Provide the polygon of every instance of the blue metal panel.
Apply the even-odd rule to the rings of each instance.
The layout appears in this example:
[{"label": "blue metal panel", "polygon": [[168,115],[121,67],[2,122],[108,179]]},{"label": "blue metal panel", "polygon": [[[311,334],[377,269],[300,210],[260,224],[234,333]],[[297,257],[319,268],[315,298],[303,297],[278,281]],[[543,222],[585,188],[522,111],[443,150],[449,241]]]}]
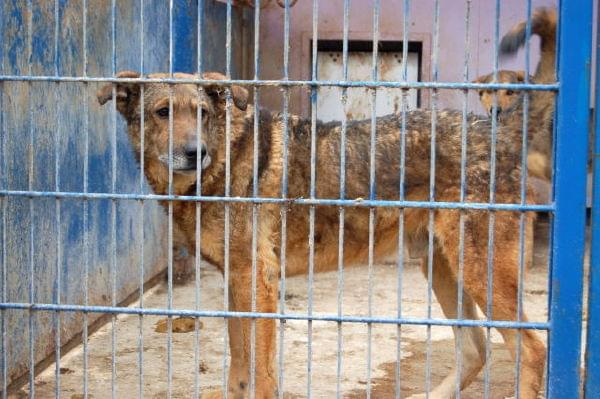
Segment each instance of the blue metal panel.
[{"label": "blue metal panel", "polygon": [[173,6],[174,44],[175,42],[173,66],[175,71],[191,73],[196,72],[197,46],[197,29],[198,13],[197,0],[175,0]]},{"label": "blue metal panel", "polygon": [[[98,107],[94,93],[114,70],[142,70],[147,73],[167,71],[169,67],[169,2],[162,0],[120,0],[115,2],[114,38],[115,48],[112,47],[112,9],[102,2],[60,1],[0,2],[0,32],[11,39],[0,42],[0,52],[2,81],[0,85],[2,141],[2,206],[6,248],[0,248],[6,285],[5,300],[11,302],[29,302],[32,286],[35,302],[48,303],[56,302],[83,305],[85,280],[91,282],[87,296],[91,305],[107,305],[111,303],[111,233],[111,202],[121,196],[138,195],[137,201],[118,201],[116,208],[116,302],[121,301],[138,288],[140,258],[144,259],[144,279],[148,279],[165,267],[166,239],[164,234],[165,216],[155,200],[147,201],[144,212],[143,235],[139,228],[139,202],[150,190],[147,186],[140,190],[141,173],[127,139],[124,122],[117,118],[115,193],[111,193],[113,156],[111,140],[113,117],[111,107]],[[173,65],[175,71],[196,72],[199,0],[173,0]],[[29,369],[29,329],[27,312],[6,311],[6,345],[2,349],[8,383]],[[200,36],[206,55],[202,63],[210,70],[225,71],[225,31],[226,5],[212,0],[203,1],[203,31]],[[36,312],[32,323],[35,361],[46,358],[54,349],[53,338],[57,329],[50,312]],[[74,337],[82,326],[82,313],[61,313],[62,344]],[[84,197],[61,195],[35,198],[10,194],[11,190],[33,190],[39,192],[56,192],[56,183],[60,193],[78,193]],[[235,76],[242,77],[241,61],[244,53],[241,38],[234,36]],[[243,11],[232,14],[236,32],[242,32]],[[33,151],[33,171],[30,179],[28,151]],[[84,260],[84,235],[89,242],[88,257]],[[89,126],[89,140],[86,146],[84,126]],[[55,153],[59,155],[59,170],[55,170]],[[83,102],[88,104],[89,114],[84,113]],[[17,76],[24,79],[10,80],[6,76]],[[86,278],[84,267],[87,263],[90,270]],[[30,20],[27,7],[30,3],[32,12]],[[85,147],[90,153],[85,163]],[[32,264],[34,281],[30,278]],[[140,253],[142,239],[144,252]]]},{"label": "blue metal panel", "polygon": [[[33,163],[32,188],[36,190],[51,190],[55,188],[54,141],[58,134],[59,172],[60,190],[83,192],[84,117],[82,103],[89,100],[89,192],[105,192],[110,189],[110,177],[109,112],[96,106],[94,94],[99,85],[71,83],[6,83],[2,85],[4,134],[7,145],[4,149],[6,168],[3,172],[5,188],[27,187],[29,178],[27,149],[29,131],[33,136]],[[84,270],[83,247],[83,202],[76,199],[60,199],[61,224],[55,225],[55,200],[33,200],[33,215],[29,211],[28,198],[5,197],[7,210],[6,221],[6,236],[7,300],[28,300],[30,281],[28,264],[34,264],[34,300],[51,303],[57,298],[57,261],[60,266],[60,303],[83,303]],[[5,17],[0,31],[16,40],[2,41],[4,73],[46,75],[54,75],[54,2],[33,2],[31,42],[31,57],[28,53],[26,2],[1,2],[0,11]],[[146,205],[144,238],[134,223],[137,218],[137,203],[119,204],[117,218],[117,234],[122,245],[117,248],[119,262],[117,301],[121,301],[136,289],[140,241],[145,238],[150,245],[145,245],[146,278],[152,277],[165,266],[161,260],[163,212],[155,203]],[[110,225],[106,217],[110,200],[89,202],[89,277],[90,283],[89,300],[91,304],[110,304],[110,283],[108,279],[109,247],[104,238],[109,235]],[[67,76],[83,76],[83,17],[82,2],[59,2],[58,72]],[[87,42],[87,73],[92,76],[110,76],[110,11],[98,3],[90,2],[88,11]],[[119,2],[116,25],[119,45],[117,64],[119,69],[134,69],[139,61],[139,26],[136,22],[138,1]],[[28,370],[29,334],[26,312],[8,312],[6,321],[8,382]],[[136,192],[140,172],[120,126],[117,156],[118,168],[117,191]],[[34,355],[37,362],[54,351],[53,338],[56,329],[50,312],[36,312],[34,319]],[[146,5],[146,17],[149,25],[154,25],[149,34],[150,51],[160,52],[165,46],[165,32],[158,20],[164,15],[158,3]],[[63,344],[77,334],[82,325],[82,314],[64,313],[61,327]],[[34,260],[30,259],[28,226],[33,226]],[[146,62],[150,69],[159,70],[164,68],[164,58],[158,62]],[[27,108],[32,110],[30,120]]]},{"label": "blue metal panel", "polygon": [[[600,103],[600,90],[596,90],[595,95],[596,110],[595,115],[595,125],[593,161],[593,183],[591,229],[591,241],[588,298],[588,316],[585,365],[585,398],[596,398],[600,390],[600,252],[600,202],[600,119],[597,113],[597,108]],[[596,62],[596,87],[598,87],[598,79],[600,71],[600,63]],[[598,39],[600,35],[600,30],[597,30],[596,47],[596,54],[598,54],[600,43]],[[600,8],[596,11],[600,14]]]},{"label": "blue metal panel", "polygon": [[557,129],[555,181],[555,200],[556,206],[553,243],[553,261],[551,273],[551,296],[548,377],[548,397],[557,399],[579,397],[579,382],[582,312],[583,263],[585,239],[587,143],[588,131],[592,25],[592,0],[580,1],[561,1],[559,15],[559,38],[558,79],[560,83],[557,105]]}]

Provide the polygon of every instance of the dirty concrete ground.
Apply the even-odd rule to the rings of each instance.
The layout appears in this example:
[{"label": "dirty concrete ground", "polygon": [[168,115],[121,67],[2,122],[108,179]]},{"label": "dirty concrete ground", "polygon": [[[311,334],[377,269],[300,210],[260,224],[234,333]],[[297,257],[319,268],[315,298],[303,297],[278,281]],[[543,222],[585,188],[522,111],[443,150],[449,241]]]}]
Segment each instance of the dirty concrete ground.
[{"label": "dirty concrete ground", "polygon": [[[141,386],[145,398],[163,398],[167,396],[167,334],[155,331],[165,331],[161,316],[120,315],[116,318],[115,389],[118,397],[138,397]],[[368,328],[362,323],[344,323],[340,328],[336,322],[316,322],[312,323],[312,354],[311,393],[314,398],[335,397],[337,388],[338,341],[342,347],[339,385],[344,398],[365,398],[367,386]],[[199,359],[195,359],[196,332],[172,333],[172,396],[176,398],[193,397],[196,376],[201,388],[220,386],[223,380],[224,320],[217,318],[202,318],[198,337]],[[401,327],[400,380],[402,396],[424,391],[426,384],[426,368],[430,366],[432,387],[442,379],[455,363],[451,328],[445,327],[405,326]],[[396,325],[373,325],[371,332],[371,391],[374,398],[395,397],[398,330]],[[285,397],[307,397],[307,361],[308,357],[307,322],[291,320],[282,325],[284,330],[283,372]],[[95,398],[111,397],[112,375],[111,322],[88,339],[88,392]],[[545,321],[547,317],[547,236],[542,228],[537,231],[534,265],[526,276],[524,302],[531,321]],[[372,315],[394,318],[397,313],[397,265],[390,263],[373,267]],[[491,333],[492,359],[490,370],[490,390],[492,399],[514,395],[514,363],[502,345],[500,335],[493,329]],[[426,317],[428,298],[427,284],[416,262],[406,265],[402,278],[402,312],[405,317]],[[368,270],[365,266],[345,269],[342,300],[343,312],[348,315],[368,315]],[[60,397],[76,399],[83,396],[83,351],[80,347],[64,356],[60,363]],[[335,314],[338,308],[336,291],[338,276],[335,272],[314,275],[314,313]],[[201,269],[201,309],[219,310],[223,308],[223,282],[220,273],[210,265],[203,263]],[[307,276],[286,279],[285,312],[292,313],[305,313],[307,308]],[[173,308],[193,309],[195,305],[195,284],[193,280],[175,288],[173,294]],[[55,364],[36,377],[35,392],[37,398],[55,397]],[[144,295],[144,308],[164,308],[167,303],[167,284],[161,284]],[[462,398],[481,398],[483,391],[483,372],[463,394]],[[444,318],[441,309],[433,299],[432,318]],[[140,358],[143,371],[143,380],[140,380]],[[431,345],[426,343],[430,333]],[[25,387],[21,392],[25,394],[29,391]],[[143,351],[140,357],[140,341]]]}]

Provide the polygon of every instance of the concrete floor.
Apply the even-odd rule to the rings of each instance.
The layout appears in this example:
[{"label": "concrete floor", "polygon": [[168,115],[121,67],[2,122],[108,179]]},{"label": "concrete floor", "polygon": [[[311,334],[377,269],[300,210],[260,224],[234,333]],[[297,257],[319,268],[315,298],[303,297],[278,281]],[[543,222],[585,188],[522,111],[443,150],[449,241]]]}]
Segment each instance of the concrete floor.
[{"label": "concrete floor", "polygon": [[[138,397],[140,388],[140,331],[143,337],[143,380],[141,387],[145,398],[165,398],[167,391],[167,335],[157,325],[164,317],[124,315],[116,318],[116,372],[115,389],[118,397]],[[364,324],[344,324],[339,331],[336,323],[314,321],[312,335],[312,360],[311,393],[314,398],[336,397],[338,333],[342,343],[340,387],[344,397],[365,397],[367,384],[368,330]],[[224,320],[204,317],[197,342],[195,331],[173,334],[172,355],[172,396],[176,398],[193,397],[196,376],[201,388],[220,386],[223,380]],[[423,391],[426,385],[426,367],[431,367],[432,386],[439,382],[454,363],[452,332],[450,328],[440,327],[403,326],[401,330],[401,376],[402,396]],[[373,397],[395,397],[398,330],[395,325],[373,325],[371,332],[371,382]],[[287,321],[284,326],[284,391],[287,397],[307,397],[307,321]],[[112,377],[111,322],[88,339],[88,369],[89,393],[95,398],[106,398],[111,396]],[[527,275],[525,286],[525,308],[531,321],[545,321],[547,316],[547,275],[546,264],[547,242],[543,233],[536,235],[535,263]],[[427,317],[428,287],[417,264],[411,263],[405,267],[402,289],[402,311],[406,317]],[[492,330],[491,398],[500,398],[513,395],[515,365],[501,343],[500,335]],[[374,268],[372,299],[374,315],[392,317],[396,316],[396,265],[384,264]],[[344,274],[343,309],[347,315],[367,315],[368,308],[367,267],[348,268]],[[79,347],[64,356],[60,363],[60,396],[75,399],[83,397],[83,349]],[[316,274],[314,284],[314,312],[335,314],[337,310],[337,272]],[[223,283],[220,272],[204,262],[201,269],[201,308],[219,310],[223,308]],[[286,311],[292,313],[306,313],[307,299],[307,277],[301,276],[288,279],[286,283]],[[54,398],[55,386],[55,366],[51,366],[36,378],[35,393],[38,398]],[[175,308],[194,308],[195,284],[191,281],[174,289],[173,302]],[[166,307],[166,284],[161,284],[144,295],[144,307]],[[483,390],[481,374],[477,381],[463,393],[463,398],[480,398]],[[444,317],[434,298],[432,314],[436,319]],[[195,360],[194,344],[198,342],[200,358]],[[23,388],[19,394],[27,394],[29,389]],[[428,333],[432,344],[427,346]]]}]

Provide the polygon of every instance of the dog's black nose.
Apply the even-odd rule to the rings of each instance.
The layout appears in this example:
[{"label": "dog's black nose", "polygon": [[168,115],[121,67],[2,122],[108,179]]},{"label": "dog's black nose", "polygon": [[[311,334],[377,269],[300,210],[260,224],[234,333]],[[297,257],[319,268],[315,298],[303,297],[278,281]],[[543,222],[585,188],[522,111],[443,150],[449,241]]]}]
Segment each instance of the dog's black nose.
[{"label": "dog's black nose", "polygon": [[[196,161],[198,149],[196,143],[189,143],[185,145],[184,150],[186,157],[191,161]],[[201,161],[205,158],[207,154],[207,150],[205,145],[201,143],[200,154],[200,161]]]},{"label": "dog's black nose", "polygon": [[197,148],[196,143],[189,143],[185,145],[184,150],[186,157],[191,160],[196,160],[197,156]]}]

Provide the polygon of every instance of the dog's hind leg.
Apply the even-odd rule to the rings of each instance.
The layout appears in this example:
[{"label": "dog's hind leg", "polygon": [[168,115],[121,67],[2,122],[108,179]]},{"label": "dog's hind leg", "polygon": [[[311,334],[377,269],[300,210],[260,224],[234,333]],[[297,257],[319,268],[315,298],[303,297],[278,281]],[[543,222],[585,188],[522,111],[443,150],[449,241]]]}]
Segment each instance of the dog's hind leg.
[{"label": "dog's hind leg", "polygon": [[[456,351],[455,356],[460,358],[460,373],[456,365],[438,386],[429,394],[430,398],[440,399],[444,398],[455,398],[458,379],[459,377],[461,390],[470,384],[477,375],[485,363],[485,339],[482,329],[477,327],[453,327]],[[434,250],[432,286],[437,299],[441,306],[446,318],[451,319],[457,319],[458,289],[456,280],[446,258],[436,246]],[[462,306],[462,318],[472,320],[477,319],[477,312],[476,305],[470,295],[463,291]],[[427,260],[425,257],[422,262],[423,273],[427,276]],[[424,393],[409,397],[414,399],[427,397]]]},{"label": "dog's hind leg", "polygon": [[[491,315],[492,320],[516,321],[518,313],[518,303],[520,240],[520,223],[518,214],[507,212],[496,212],[494,231],[492,297]],[[473,211],[465,214],[464,257],[464,289],[486,313],[488,296],[487,290],[488,270],[487,260],[488,250],[488,234],[489,220],[487,212]],[[533,330],[523,329],[521,333],[519,394],[522,399],[535,399],[541,388],[545,361],[545,345]],[[458,259],[459,215],[458,211],[445,211],[436,212],[435,231],[447,259]],[[517,330],[503,328],[499,330],[514,360],[517,355]],[[532,259],[528,254],[532,245],[532,219],[529,215],[526,220],[525,241],[523,260]],[[449,266],[456,276],[456,263],[450,261]],[[521,321],[528,320],[523,311]]]}]

